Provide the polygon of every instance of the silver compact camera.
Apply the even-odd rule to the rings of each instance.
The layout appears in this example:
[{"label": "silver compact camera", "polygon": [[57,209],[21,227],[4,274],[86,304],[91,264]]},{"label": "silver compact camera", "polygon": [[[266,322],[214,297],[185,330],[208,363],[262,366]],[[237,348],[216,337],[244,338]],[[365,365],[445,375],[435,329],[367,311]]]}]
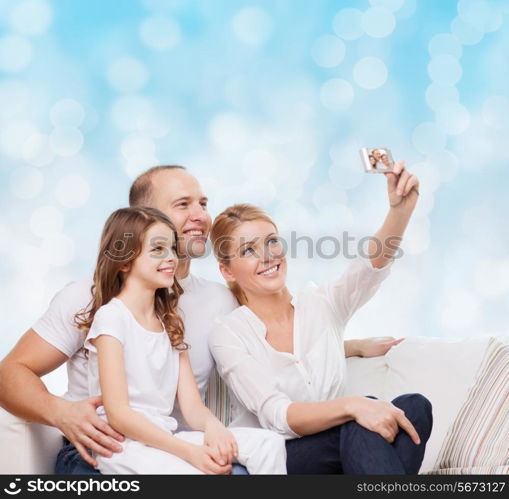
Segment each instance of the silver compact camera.
[{"label": "silver compact camera", "polygon": [[391,151],[386,147],[382,147],[378,148],[364,148],[360,149],[361,158],[366,172],[371,173],[385,173],[392,172],[394,167],[394,163]]}]

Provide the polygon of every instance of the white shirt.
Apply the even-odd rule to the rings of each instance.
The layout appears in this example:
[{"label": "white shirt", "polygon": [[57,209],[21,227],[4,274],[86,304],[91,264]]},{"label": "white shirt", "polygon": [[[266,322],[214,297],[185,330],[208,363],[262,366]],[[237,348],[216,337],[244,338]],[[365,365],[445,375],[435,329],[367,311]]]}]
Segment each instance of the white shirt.
[{"label": "white shirt", "polygon": [[[101,394],[97,353],[97,348],[89,341],[102,335],[107,335],[115,338],[122,344],[125,370],[127,380],[129,404],[132,409],[142,413],[152,420],[157,421],[168,431],[172,432],[177,429],[177,420],[171,416],[176,396],[179,372],[179,352],[172,347],[168,336],[162,324],[159,331],[150,331],[141,326],[126,305],[119,298],[113,298],[109,303],[100,307],[96,313],[84,347],[89,350],[88,365],[88,390],[90,396],[96,396]],[[97,411],[100,416],[105,416],[104,406],[100,406]]]},{"label": "white shirt", "polygon": [[287,407],[293,402],[329,400],[343,395],[346,378],[346,366],[343,342],[344,328],[355,311],[369,300],[389,273],[392,261],[381,269],[374,268],[368,259],[357,257],[348,267],[342,276],[323,285],[317,286],[312,283],[291,300],[294,307],[293,354],[276,351],[266,340],[266,329],[264,323],[245,305],[224,316],[215,319],[216,324],[209,338],[209,345],[219,372],[232,391],[233,415],[231,426],[263,427],[277,432],[288,438],[299,437],[287,424]]},{"label": "white shirt", "polygon": [[[67,356],[68,390],[64,396],[69,400],[81,400],[88,397],[87,360],[84,355],[83,346],[86,336],[74,325],[74,315],[89,305],[92,297],[91,292],[92,280],[88,278],[69,283],[53,297],[48,309],[32,327],[38,335]],[[214,282],[190,274],[179,281],[185,291],[179,300],[179,309],[183,316],[185,331],[185,341],[190,345],[189,354],[190,360],[202,398],[204,398],[208,382],[214,363],[207,345],[208,336],[213,326],[213,319],[218,315],[226,314],[238,307],[238,303],[228,288],[222,284]],[[175,416],[179,422],[179,427],[185,430],[186,426],[175,407]]]}]

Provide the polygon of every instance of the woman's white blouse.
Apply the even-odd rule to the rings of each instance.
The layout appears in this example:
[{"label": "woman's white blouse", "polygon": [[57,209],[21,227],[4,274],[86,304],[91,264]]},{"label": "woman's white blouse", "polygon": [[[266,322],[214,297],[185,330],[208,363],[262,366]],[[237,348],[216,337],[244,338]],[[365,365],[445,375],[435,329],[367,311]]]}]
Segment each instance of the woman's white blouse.
[{"label": "woman's white blouse", "polygon": [[287,409],[292,402],[323,401],[343,396],[346,378],[346,366],[343,343],[344,328],[354,312],[371,298],[390,271],[393,261],[380,269],[374,268],[368,258],[356,257],[339,278],[319,286],[311,283],[291,299],[295,310],[294,321],[294,354],[276,351],[266,340],[266,329],[264,323],[246,306],[241,306],[226,315],[216,318],[214,327],[209,339],[209,345],[216,362],[219,373],[228,385],[232,394],[233,416],[231,426],[263,427],[277,432],[288,438],[300,437],[287,424]]}]

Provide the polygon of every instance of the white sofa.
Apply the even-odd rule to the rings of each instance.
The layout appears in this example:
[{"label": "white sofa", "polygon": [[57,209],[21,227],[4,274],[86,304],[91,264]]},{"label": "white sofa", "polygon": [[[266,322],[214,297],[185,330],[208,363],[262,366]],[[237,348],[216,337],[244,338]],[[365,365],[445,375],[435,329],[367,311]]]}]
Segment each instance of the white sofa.
[{"label": "white sofa", "polygon": [[[434,425],[420,473],[430,472],[434,467],[443,442],[451,428],[474,383],[491,336],[483,336],[469,339],[408,338],[383,357],[367,359],[355,357],[348,359],[348,370],[347,395],[373,395],[381,399],[390,400],[403,393],[419,392],[429,398],[433,406]],[[0,438],[4,451],[0,455],[0,474],[52,474],[56,455],[62,443],[62,437],[58,430],[43,425],[26,422],[0,409]],[[498,469],[509,474],[509,466]],[[497,335],[507,344],[508,337]]]}]

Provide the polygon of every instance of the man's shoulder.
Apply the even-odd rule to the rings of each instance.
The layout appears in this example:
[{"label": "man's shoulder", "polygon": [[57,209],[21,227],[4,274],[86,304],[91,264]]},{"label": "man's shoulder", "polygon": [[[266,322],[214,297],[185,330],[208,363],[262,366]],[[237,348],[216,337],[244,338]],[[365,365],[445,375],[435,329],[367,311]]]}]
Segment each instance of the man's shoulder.
[{"label": "man's shoulder", "polygon": [[193,284],[193,291],[202,294],[207,295],[208,298],[212,300],[219,300],[227,304],[231,309],[238,307],[238,303],[233,293],[225,284],[192,274]]},{"label": "man's shoulder", "polygon": [[229,289],[225,284],[212,280],[206,278],[195,274],[190,274],[193,281],[193,285],[201,288],[216,289],[220,290],[223,292],[232,293]]},{"label": "man's shoulder", "polygon": [[83,277],[83,278],[68,282],[65,286],[58,291],[53,298],[52,302],[56,301],[61,304],[65,304],[74,308],[77,306],[80,308],[87,306],[90,302],[92,298],[92,291],[93,279],[90,277]]},{"label": "man's shoulder", "polygon": [[37,321],[33,324],[32,328],[39,336],[64,353],[71,358],[83,345],[84,337],[82,333],[77,327],[75,321],[75,314],[86,310],[91,301],[92,297],[91,287],[93,282],[91,278],[85,278],[69,282],[54,295],[47,309]]}]

